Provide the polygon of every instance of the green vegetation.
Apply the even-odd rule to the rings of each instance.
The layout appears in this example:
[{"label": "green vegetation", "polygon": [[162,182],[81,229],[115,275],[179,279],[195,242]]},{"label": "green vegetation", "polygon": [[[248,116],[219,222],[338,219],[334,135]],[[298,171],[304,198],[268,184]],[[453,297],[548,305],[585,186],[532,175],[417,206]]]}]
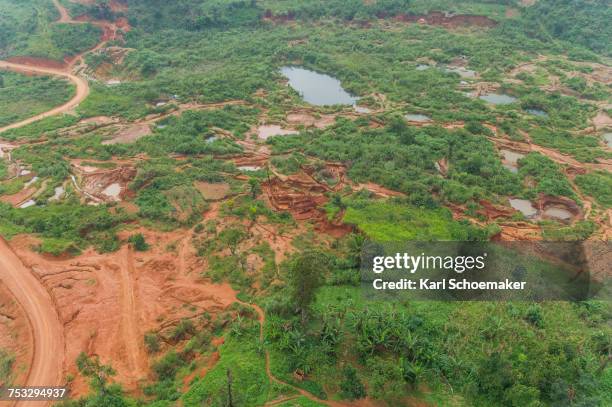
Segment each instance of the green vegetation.
[{"label": "green vegetation", "polygon": [[0,0],[0,55],[3,59],[9,56],[26,56],[46,58],[61,61],[65,56],[74,55],[93,47],[97,44],[101,31],[98,27],[88,23],[78,24],[66,24],[54,23],[59,16],[52,2],[45,0],[26,0],[15,3],[9,0]]},{"label": "green vegetation", "polygon": [[394,241],[419,240],[423,241],[442,240],[457,240],[461,241],[486,239],[487,232],[476,228],[467,223],[462,223],[454,221],[449,210],[444,208],[434,209],[422,209],[399,203],[383,202],[376,203],[364,201],[350,202],[343,221],[355,225],[369,237],[377,241]]},{"label": "green vegetation", "polygon": [[48,77],[28,76],[10,72],[0,72],[0,127],[22,120],[51,109],[62,104],[70,99],[74,93],[74,85],[64,80],[56,79]]},{"label": "green vegetation", "polygon": [[271,386],[265,372],[265,359],[261,353],[256,339],[260,332],[256,321],[244,321],[244,325],[239,330],[228,337],[220,349],[220,360],[211,371],[207,373],[206,378],[196,381],[182,397],[183,404],[187,407],[194,406],[200,406],[204,400],[210,405],[227,405],[228,395],[228,377],[231,376],[232,399],[236,405],[251,406],[258,406],[267,401]]},{"label": "green vegetation", "polygon": [[530,191],[533,199],[533,194],[540,192],[548,195],[557,196],[566,196],[575,199],[577,199],[575,194],[566,178],[562,175],[560,167],[550,159],[538,153],[531,153],[519,161],[520,166],[519,173],[525,177],[529,177],[537,184],[536,188]]},{"label": "green vegetation", "polygon": [[140,233],[133,235],[128,239],[128,243],[131,243],[136,251],[147,251],[150,247],[148,243],[146,241],[144,236]]},{"label": "green vegetation", "polygon": [[101,251],[109,251],[118,249],[118,242],[114,232],[128,217],[124,214],[111,214],[105,206],[96,207],[84,206],[73,201],[59,204],[54,204],[42,207],[32,207],[25,209],[16,209],[4,203],[0,203],[0,216],[3,220],[0,231],[7,239],[18,233],[37,233],[44,239],[39,250],[57,255],[67,252],[74,254],[86,247],[93,244]]},{"label": "green vegetation", "polygon": [[611,173],[603,171],[577,175],[575,181],[577,185],[581,188],[584,193],[593,197],[603,206],[607,208],[612,207],[612,175]]},{"label": "green vegetation", "polygon": [[[523,407],[612,405],[610,306],[603,302],[434,302],[402,300],[386,303],[366,300],[359,286],[360,253],[364,241],[487,241],[520,217],[484,216],[482,208],[507,205],[508,196],[535,200],[539,194],[597,201],[593,213],[612,206],[610,173],[589,170],[568,180],[568,168],[535,151],[518,160],[516,173],[503,166],[499,150],[514,140],[548,148],[585,164],[612,159],[612,155],[589,130],[592,118],[611,97],[610,87],[597,82],[594,72],[610,55],[610,8],[606,1],[540,0],[528,7],[517,0],[314,0],[179,0],[173,1],[129,0],[128,11],[114,14],[106,0],[87,5],[61,0],[71,12],[111,20],[126,16],[132,28],[116,45],[129,51],[116,61],[119,47],[86,56],[87,75],[99,76],[75,114],[49,118],[2,134],[3,138],[20,143],[11,156],[38,177],[37,188],[45,185],[34,206],[20,210],[0,202],[0,233],[8,239],[20,233],[34,234],[42,241],[36,249],[44,253],[74,255],[90,246],[104,253],[120,248],[119,232],[129,233],[128,244],[148,258],[165,249],[144,235],[180,230],[197,255],[194,278],[230,283],[242,301],[256,303],[265,311],[264,340],[260,340],[258,316],[252,308],[236,304],[220,312],[199,312],[199,304],[184,303],[195,314],[173,320],[164,314],[142,339],[150,358],[151,374],[137,401],[126,396],[119,384],[111,384],[115,369],[83,354],[76,361],[81,375],[91,381],[91,395],[63,406],[261,406],[282,396],[296,396],[295,386],[323,399],[348,401],[369,398],[391,406],[424,403],[430,405]],[[99,40],[100,30],[91,24],[56,24],[57,12],[48,0],[0,1],[0,58],[22,55],[59,59],[91,47]],[[0,83],[0,127],[62,103],[73,91],[61,81],[2,73]],[[310,107],[285,83],[279,69],[290,64],[332,75],[371,112],[356,112],[348,106]],[[122,197],[126,204],[84,205],[82,195],[68,183],[77,163],[105,170],[127,167],[136,169]],[[591,218],[567,223],[540,221],[543,239],[580,241],[594,234],[599,226]],[[491,27],[447,26],[408,23],[400,18],[434,11],[485,16]],[[151,133],[127,144],[102,144],[133,122],[150,126]],[[251,130],[264,122],[298,130],[295,135],[272,137],[258,146]],[[27,177],[9,178],[9,162],[0,160],[0,196],[22,191]],[[306,221],[272,208],[274,200],[290,202],[292,214],[311,204],[310,197],[324,212]],[[474,96],[485,89],[511,95],[517,100],[507,105],[491,105]],[[214,203],[203,191],[209,184],[229,186],[229,197]],[[10,376],[13,358],[0,352],[0,382]],[[409,113],[427,114],[432,123],[411,126],[404,116]],[[114,117],[119,123],[97,125],[78,122],[96,116]],[[313,116],[316,126],[289,120],[289,113]],[[70,185],[59,202],[47,200],[58,185]],[[285,196],[275,197],[270,180],[278,175]],[[318,406],[303,396],[280,405]],[[266,161],[267,168],[246,172],[236,167]],[[291,386],[280,385],[265,374],[268,352],[271,373]],[[177,253],[178,241],[167,244],[168,258]],[[473,77],[449,69],[460,66],[475,72]],[[104,82],[115,73],[122,83],[110,86]]]},{"label": "green vegetation", "polygon": [[14,359],[14,356],[2,349],[0,349],[0,385],[4,386],[10,384],[12,379]]},{"label": "green vegetation", "polygon": [[116,373],[112,366],[102,364],[97,356],[93,357],[88,357],[85,353],[81,353],[76,360],[76,364],[80,373],[90,379],[90,387],[93,393],[92,395],[75,400],[65,401],[58,404],[62,407],[98,406],[131,407],[137,405],[130,400],[125,398],[123,391],[120,385],[115,383],[109,385],[109,381]]}]

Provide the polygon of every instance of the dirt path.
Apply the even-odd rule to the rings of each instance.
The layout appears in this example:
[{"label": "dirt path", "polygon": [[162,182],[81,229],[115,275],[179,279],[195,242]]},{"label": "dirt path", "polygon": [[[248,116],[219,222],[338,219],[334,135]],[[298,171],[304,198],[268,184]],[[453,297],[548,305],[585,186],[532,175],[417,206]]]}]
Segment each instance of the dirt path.
[{"label": "dirt path", "polygon": [[[70,72],[74,62],[82,58],[82,54],[74,58],[73,63],[68,66],[65,70],[55,69],[42,66],[27,65],[2,61],[0,61],[0,69],[14,71],[19,73],[45,75],[59,76],[69,80],[76,86],[76,92],[72,99],[60,106],[16,123],[0,128],[0,133],[4,132],[11,129],[22,127],[42,119],[70,111],[82,102],[89,94],[89,83],[84,79],[75,75]],[[65,8],[60,4],[58,0],[52,0],[60,15],[60,19],[56,22],[65,23],[71,23],[73,21]],[[105,42],[102,42],[93,49],[95,50],[102,46]]]},{"label": "dirt path", "polygon": [[54,5],[60,14],[60,19],[56,21],[59,23],[70,23],[73,21],[70,16],[67,10],[60,4],[58,0],[52,0]]},{"label": "dirt path", "polygon": [[122,329],[126,351],[128,364],[135,378],[139,378],[146,374],[146,368],[143,363],[146,359],[142,352],[141,343],[143,338],[139,331],[139,323],[133,280],[135,274],[133,254],[131,247],[125,245],[124,249],[126,262],[121,269],[121,300],[123,313],[122,314]]},{"label": "dirt path", "polygon": [[[266,373],[270,381],[290,387],[296,391],[301,395],[312,401],[332,407],[345,407],[349,405],[344,403],[326,400],[321,399],[308,392],[305,390],[290,384],[279,379],[272,374],[270,366],[270,356],[269,351],[265,350]],[[264,326],[266,317],[264,312],[258,305],[251,303],[247,303],[237,300],[236,302],[255,310],[257,314],[260,327],[260,341],[264,341]],[[266,403],[266,406],[276,405],[280,400],[277,400]],[[284,402],[293,398],[288,398],[283,400]]]},{"label": "dirt path", "polygon": [[[28,318],[34,340],[33,360],[29,367],[26,384],[28,386],[58,386],[62,384],[63,378],[64,346],[63,328],[53,302],[49,294],[38,279],[21,261],[4,239],[0,236],[0,278],[22,307]],[[24,405],[27,403],[16,403],[16,405]]]},{"label": "dirt path", "polygon": [[86,80],[71,73],[66,71],[44,67],[32,66],[12,63],[4,61],[0,61],[0,69],[13,71],[21,73],[57,76],[65,78],[72,82],[76,87],[76,92],[72,99],[60,106],[52,109],[48,111],[10,125],[0,128],[0,133],[10,129],[19,128],[45,118],[67,112],[73,109],[83,101],[89,95],[89,86]]}]

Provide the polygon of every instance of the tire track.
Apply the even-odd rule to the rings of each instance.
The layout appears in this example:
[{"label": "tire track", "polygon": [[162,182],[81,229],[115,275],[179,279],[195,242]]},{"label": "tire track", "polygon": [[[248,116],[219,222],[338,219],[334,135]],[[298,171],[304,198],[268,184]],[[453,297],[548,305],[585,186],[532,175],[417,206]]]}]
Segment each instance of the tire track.
[{"label": "tire track", "polygon": [[134,291],[133,279],[135,272],[132,248],[128,246],[125,249],[125,263],[121,268],[121,286],[122,332],[126,349],[126,356],[129,368],[137,379],[146,374],[146,367],[143,363],[146,358],[140,345],[143,339],[138,327],[139,327],[137,304]]}]

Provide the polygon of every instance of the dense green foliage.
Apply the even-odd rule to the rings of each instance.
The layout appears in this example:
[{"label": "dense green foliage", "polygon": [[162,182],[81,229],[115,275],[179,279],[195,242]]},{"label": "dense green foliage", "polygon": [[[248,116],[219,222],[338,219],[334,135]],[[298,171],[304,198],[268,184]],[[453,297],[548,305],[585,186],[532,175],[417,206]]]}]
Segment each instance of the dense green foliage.
[{"label": "dense green foliage", "polygon": [[597,0],[585,2],[570,0],[538,0],[535,5],[525,10],[525,18],[528,30],[535,35],[540,36],[544,39],[548,38],[568,41],[582,45],[596,52],[610,56],[612,52],[612,28],[609,23],[612,18],[612,10],[609,0]]},{"label": "dense green foliage", "polygon": [[28,56],[62,60],[65,56],[77,54],[95,46],[102,31],[97,27],[89,23],[77,24],[60,24],[54,22],[58,17],[58,13],[51,1],[43,0],[30,0],[20,1],[16,3],[9,0],[1,0],[0,5],[0,52],[0,57],[15,56]]},{"label": "dense green foliage", "polygon": [[584,193],[593,197],[603,206],[607,208],[612,207],[612,175],[611,173],[603,171],[576,176],[576,184],[582,189]]}]

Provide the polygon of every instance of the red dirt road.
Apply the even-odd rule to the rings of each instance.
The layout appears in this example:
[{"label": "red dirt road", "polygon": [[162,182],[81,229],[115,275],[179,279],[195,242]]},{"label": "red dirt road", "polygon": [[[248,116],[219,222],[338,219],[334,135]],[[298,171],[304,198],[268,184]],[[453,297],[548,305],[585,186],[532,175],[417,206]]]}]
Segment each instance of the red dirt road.
[{"label": "red dirt road", "polygon": [[32,66],[0,61],[0,69],[5,70],[9,70],[21,73],[58,76],[66,78],[76,86],[76,92],[73,98],[64,104],[45,112],[13,124],[0,128],[0,133],[10,129],[19,128],[44,118],[67,112],[73,109],[83,101],[89,95],[89,86],[86,80],[71,73],[61,70],[37,66]]},{"label": "red dirt road", "polygon": [[[45,118],[70,111],[83,101],[89,95],[89,86],[87,80],[70,73],[71,65],[64,70],[51,68],[43,66],[26,65],[4,61],[0,61],[0,70],[9,70],[21,73],[30,74],[59,76],[67,79],[73,83],[76,87],[76,92],[73,98],[64,104],[48,111],[10,125],[0,128],[0,133],[10,129],[19,128]],[[58,0],[52,0],[60,15],[59,23],[74,23],[66,9],[60,4]],[[83,57],[80,55],[75,58],[73,62]],[[103,42],[93,49],[97,49],[105,42]]]},{"label": "red dirt road", "polygon": [[60,19],[56,21],[59,23],[68,23],[72,22],[72,20],[69,14],[65,8],[60,4],[58,0],[52,0],[54,5],[60,14]]},{"label": "red dirt road", "polygon": [[[62,384],[63,377],[64,347],[63,328],[51,297],[41,283],[27,267],[23,264],[4,239],[0,237],[0,278],[24,310],[30,324],[34,341],[33,359],[31,364],[26,384],[28,386],[58,386]],[[15,405],[28,405],[20,402]],[[44,403],[35,403],[39,405]]]}]

